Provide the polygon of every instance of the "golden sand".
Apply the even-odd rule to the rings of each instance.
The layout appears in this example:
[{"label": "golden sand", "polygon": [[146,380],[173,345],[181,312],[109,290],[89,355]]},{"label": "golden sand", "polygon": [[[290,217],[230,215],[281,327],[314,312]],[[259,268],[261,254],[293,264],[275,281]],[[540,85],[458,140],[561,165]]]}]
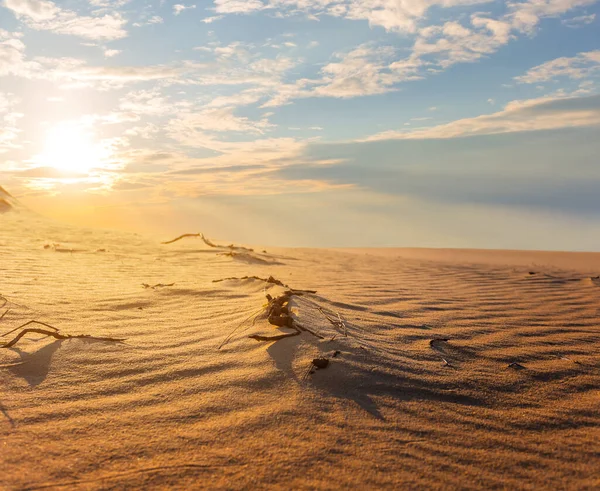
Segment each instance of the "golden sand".
[{"label": "golden sand", "polygon": [[[600,254],[548,253],[504,251],[364,250],[257,249],[253,252],[209,247],[196,237],[161,246],[168,237],[148,239],[133,234],[75,229],[45,221],[25,212],[0,216],[0,292],[8,301],[0,311],[0,334],[34,319],[58,328],[61,333],[126,338],[124,343],[82,339],[58,340],[31,332],[12,348],[0,350],[0,489],[128,489],[253,488],[318,489],[433,488],[590,489],[600,487],[600,279]],[[265,294],[276,296],[287,289],[255,279],[214,281],[225,277],[272,276],[293,288],[317,290],[290,301],[294,318],[324,339],[306,333],[276,342],[256,342],[249,334],[271,335],[286,331],[270,325],[264,317]],[[328,368],[310,372],[313,358],[329,358]],[[230,342],[217,349],[232,332]]]}]

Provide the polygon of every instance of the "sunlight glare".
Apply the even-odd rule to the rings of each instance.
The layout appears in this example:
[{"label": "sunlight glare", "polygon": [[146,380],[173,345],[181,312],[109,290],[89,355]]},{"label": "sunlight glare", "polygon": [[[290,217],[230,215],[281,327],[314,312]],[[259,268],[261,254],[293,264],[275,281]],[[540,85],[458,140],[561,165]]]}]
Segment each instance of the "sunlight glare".
[{"label": "sunlight glare", "polygon": [[36,160],[41,164],[63,172],[76,173],[87,173],[100,165],[104,157],[105,150],[98,144],[94,142],[92,133],[80,125],[70,123],[55,126],[47,132],[43,153]]}]

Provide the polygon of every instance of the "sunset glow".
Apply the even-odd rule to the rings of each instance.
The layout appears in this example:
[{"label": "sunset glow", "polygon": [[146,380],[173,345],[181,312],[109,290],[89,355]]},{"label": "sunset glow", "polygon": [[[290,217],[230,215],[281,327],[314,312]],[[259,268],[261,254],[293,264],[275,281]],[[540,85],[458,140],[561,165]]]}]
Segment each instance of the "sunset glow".
[{"label": "sunset glow", "polygon": [[47,133],[43,153],[36,158],[40,165],[47,166],[66,173],[79,174],[84,174],[101,165],[105,153],[99,145],[94,142],[92,134],[82,127],[74,124],[63,124],[51,128]]},{"label": "sunset glow", "polygon": [[140,0],[0,0],[0,184],[33,208],[51,213],[53,217],[83,224],[112,225],[116,214],[124,227],[173,233],[203,224],[216,235],[239,241],[311,246],[406,246],[544,248],[544,236],[555,236],[554,248],[596,250],[600,241],[600,176],[596,160],[600,152],[600,73],[599,0],[468,0],[209,0],[205,2],[148,2]]}]

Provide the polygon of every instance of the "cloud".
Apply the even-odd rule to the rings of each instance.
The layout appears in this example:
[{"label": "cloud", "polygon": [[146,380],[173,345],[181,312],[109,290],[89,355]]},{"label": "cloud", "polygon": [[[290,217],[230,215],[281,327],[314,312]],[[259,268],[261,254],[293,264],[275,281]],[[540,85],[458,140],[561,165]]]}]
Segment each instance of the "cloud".
[{"label": "cloud", "polygon": [[339,53],[335,55],[336,61],[327,64],[320,71],[321,79],[300,79],[292,84],[283,84],[279,86],[270,100],[265,103],[262,107],[272,107],[287,104],[293,99],[312,97],[324,97],[347,98],[362,96],[382,94],[395,90],[395,86],[398,82],[418,78],[415,73],[419,66],[406,64],[402,66],[389,63],[396,51],[390,47],[375,47],[368,44],[364,44],[347,53]]},{"label": "cloud", "polygon": [[515,78],[519,83],[532,84],[537,84],[554,80],[559,77],[566,77],[572,79],[581,79],[589,77],[600,71],[600,50],[583,52],[573,57],[563,57],[552,60],[532,68],[524,75]]},{"label": "cloud", "polygon": [[415,22],[431,5],[439,5],[443,7],[472,5],[479,2],[459,1],[401,3],[396,1],[379,0],[368,4],[359,1],[349,2],[322,0],[272,0],[267,4],[263,4],[262,9],[287,8],[294,5],[301,10],[328,9],[326,13],[353,18],[379,19],[375,24],[382,25],[389,30],[403,30],[415,33],[415,40],[408,56],[400,59],[394,59],[397,50],[390,46],[376,46],[372,44],[364,44],[345,54],[337,54],[338,61],[331,62],[322,68],[319,79],[299,79],[292,83],[282,84],[263,107],[271,107],[288,104],[295,99],[311,97],[327,97],[346,98],[380,94],[397,90],[400,83],[418,80],[445,70],[459,63],[473,63],[490,56],[523,33],[532,34],[541,18],[557,16],[574,8],[592,3],[596,0],[533,0],[507,3],[505,12],[494,18],[490,14],[474,13],[459,22],[454,20],[417,29]]},{"label": "cloud", "polygon": [[571,28],[578,28],[593,23],[596,17],[595,12],[594,14],[578,16],[567,19],[564,19],[560,22],[564,25]]},{"label": "cloud", "polygon": [[95,40],[114,40],[126,37],[127,33],[123,26],[128,22],[118,13],[88,16],[81,16],[72,11],[59,8],[55,3],[47,0],[4,0],[3,5],[14,13],[16,17],[29,27],[36,30],[46,30],[61,34],[72,35]]},{"label": "cloud", "polygon": [[18,18],[28,18],[34,21],[41,21],[53,19],[59,14],[60,10],[53,2],[42,0],[4,0],[3,5],[8,9],[13,11]]},{"label": "cloud", "polygon": [[220,14],[250,14],[261,10],[276,11],[278,15],[283,17],[300,13],[314,19],[324,15],[343,18],[351,20],[367,20],[371,26],[382,27],[389,31],[416,32],[418,20],[426,17],[428,10],[433,7],[448,8],[458,6],[466,6],[486,3],[490,0],[420,0],[412,1],[390,0],[247,0],[214,0],[215,11]]},{"label": "cloud", "polygon": [[511,22],[513,28],[522,32],[533,33],[541,18],[550,17],[557,17],[573,9],[594,4],[597,0],[529,0],[525,2],[510,2],[507,4],[509,8],[509,12],[505,18]]},{"label": "cloud", "polygon": [[20,101],[14,94],[8,93],[0,92],[0,154],[4,153],[11,149],[18,148],[16,141],[19,135],[20,131],[17,125],[18,120],[24,115],[15,111],[15,108]]},{"label": "cloud", "polygon": [[[427,140],[411,139],[359,142],[315,144],[306,146],[303,153],[297,157],[298,163],[279,168],[275,173],[278,178],[289,180],[302,180],[311,179],[339,185],[353,185],[357,192],[372,190],[381,200],[386,196],[396,196],[403,199],[414,198],[425,204],[435,204],[439,212],[449,205],[468,205],[469,212],[485,209],[518,209],[522,212],[546,211],[580,217],[585,214],[598,216],[600,196],[597,192],[600,180],[595,168],[600,144],[594,138],[598,128],[580,128],[567,131],[543,131],[535,133],[509,133],[474,136],[468,138]],[[330,164],[311,164],[324,156],[338,161]]]},{"label": "cloud", "polygon": [[153,24],[160,24],[164,23],[164,19],[160,16],[156,15],[151,17],[146,21],[146,24],[152,25]]},{"label": "cloud", "polygon": [[257,121],[234,114],[235,107],[218,107],[196,111],[180,112],[178,116],[170,121],[167,126],[167,133],[169,137],[185,145],[196,147],[205,147],[219,151],[228,144],[215,139],[214,134],[227,132],[246,133],[261,135],[272,126],[266,118]]},{"label": "cloud", "polygon": [[145,90],[131,91],[121,98],[119,104],[119,109],[123,111],[130,112],[140,115],[163,115],[178,110],[177,106],[162,95],[159,88],[155,88],[150,90]]},{"label": "cloud", "polygon": [[554,98],[545,98],[522,101],[514,101],[507,104],[503,110],[492,114],[458,120],[445,124],[408,131],[388,131],[369,137],[364,141],[373,141],[393,139],[443,139],[509,133],[559,129],[600,125],[600,95],[586,97]]},{"label": "cloud", "polygon": [[222,15],[218,15],[220,16],[215,16],[207,17],[201,20],[201,22],[208,24],[212,23],[219,20],[223,19],[225,17]]},{"label": "cloud", "polygon": [[[204,47],[215,59],[204,63],[185,60],[166,65],[112,66],[90,65],[83,59],[65,57],[57,58],[39,56],[27,60],[25,56],[25,46],[19,35],[0,30],[0,75],[14,75],[30,79],[45,80],[55,83],[62,88],[80,88],[91,87],[101,90],[110,90],[119,89],[127,85],[155,81],[166,87],[170,85],[226,86],[247,85],[255,88],[245,90],[241,97],[255,101],[265,96],[280,84],[284,74],[299,63],[290,57],[279,55],[274,58],[264,58],[254,45],[235,43]],[[107,50],[106,55],[113,55],[117,50]]]},{"label": "cloud", "polygon": [[121,53],[122,52],[121,50],[113,49],[105,49],[104,52],[104,56],[107,58],[113,57]]},{"label": "cloud", "polygon": [[124,133],[128,136],[137,136],[143,139],[147,139],[148,140],[152,138],[160,132],[160,128],[156,124],[148,123],[142,126],[137,126],[127,129]]},{"label": "cloud", "polygon": [[215,0],[215,11],[220,14],[228,14],[232,13],[241,14],[245,14],[264,9],[266,6],[259,0]]},{"label": "cloud", "polygon": [[93,87],[104,90],[118,89],[128,84],[150,81],[167,80],[175,80],[186,71],[180,66],[151,65],[141,66],[88,66],[84,60],[69,58],[57,58],[37,57],[27,63],[26,69],[21,75],[28,78],[48,80],[66,88]]},{"label": "cloud", "polygon": [[16,33],[12,33],[0,29],[0,76],[11,75],[21,75],[27,71],[27,64],[25,58],[25,45],[20,38],[20,34]]},{"label": "cloud", "polygon": [[173,14],[176,16],[180,14],[184,11],[186,10],[195,9],[197,5],[189,5],[189,6],[182,4],[177,4],[173,5]]}]

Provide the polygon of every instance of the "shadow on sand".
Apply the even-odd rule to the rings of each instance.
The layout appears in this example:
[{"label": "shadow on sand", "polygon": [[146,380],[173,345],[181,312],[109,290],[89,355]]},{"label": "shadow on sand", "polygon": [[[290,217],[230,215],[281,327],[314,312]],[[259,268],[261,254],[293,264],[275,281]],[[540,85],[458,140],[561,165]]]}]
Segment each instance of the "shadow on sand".
[{"label": "shadow on sand", "polygon": [[22,363],[8,369],[13,373],[13,374],[24,379],[32,387],[38,386],[45,380],[49,372],[52,358],[54,354],[61,346],[64,340],[57,340],[32,353],[25,352],[18,348],[10,348],[10,350],[18,354],[21,358]]},{"label": "shadow on sand", "polygon": [[[320,391],[331,396],[352,401],[377,419],[385,420],[373,398],[377,397],[390,397],[398,401],[425,400],[435,402],[474,406],[482,406],[486,403],[481,399],[465,394],[461,394],[443,382],[437,382],[430,379],[426,381],[410,366],[391,366],[387,361],[384,372],[361,348],[350,348],[343,343],[320,341],[304,333],[300,336],[285,339],[272,343],[266,350],[272,358],[276,367],[299,384],[308,384]],[[323,370],[318,370],[304,379],[305,375],[311,368],[310,363],[313,356],[306,357],[306,364],[299,369],[294,360],[302,352],[307,352],[330,358],[329,366]],[[331,359],[332,353],[339,350],[341,354]]]}]

